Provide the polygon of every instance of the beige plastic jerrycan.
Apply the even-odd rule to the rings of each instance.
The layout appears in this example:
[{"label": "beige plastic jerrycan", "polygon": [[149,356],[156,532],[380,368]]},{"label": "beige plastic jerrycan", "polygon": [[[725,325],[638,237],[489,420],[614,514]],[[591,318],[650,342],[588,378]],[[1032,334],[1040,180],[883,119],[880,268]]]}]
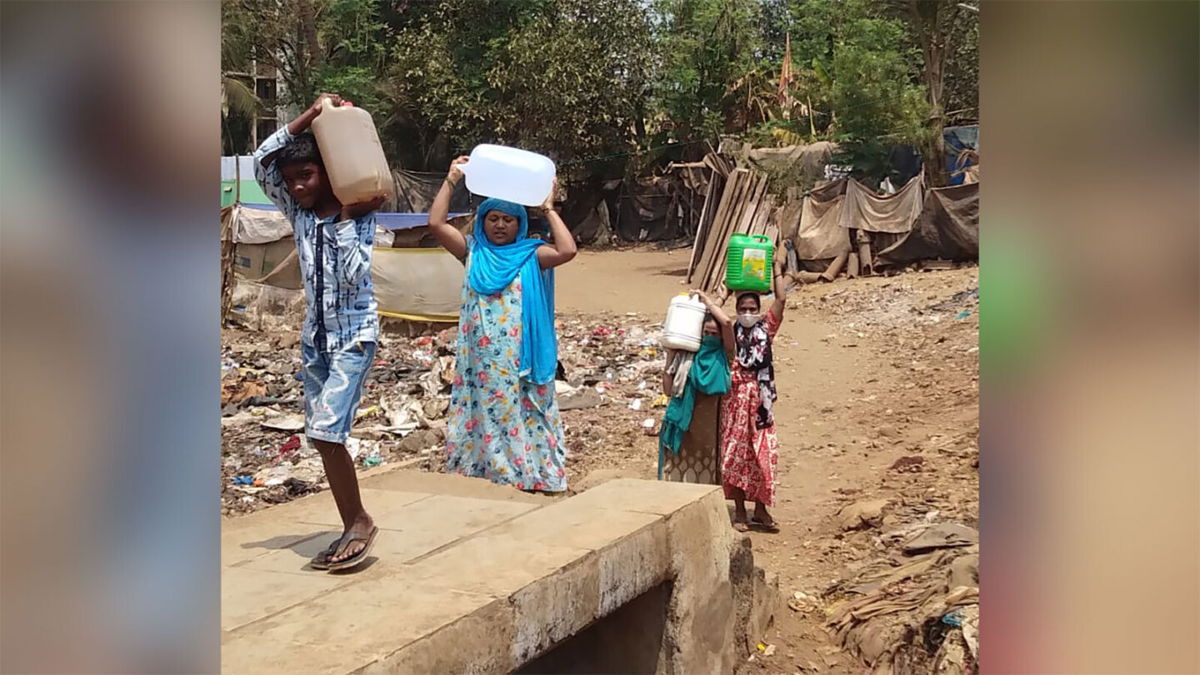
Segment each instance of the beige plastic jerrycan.
[{"label": "beige plastic jerrycan", "polygon": [[364,110],[350,105],[334,106],[327,97],[322,103],[322,110],[312,123],[313,134],[320,150],[333,193],[343,205],[366,202],[382,195],[390,201],[394,196],[394,183],[372,117]]}]

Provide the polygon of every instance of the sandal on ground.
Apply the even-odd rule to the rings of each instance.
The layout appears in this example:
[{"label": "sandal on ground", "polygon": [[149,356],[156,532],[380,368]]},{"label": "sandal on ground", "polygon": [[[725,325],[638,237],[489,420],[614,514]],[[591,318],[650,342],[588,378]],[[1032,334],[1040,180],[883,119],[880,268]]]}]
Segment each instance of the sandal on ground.
[{"label": "sandal on ground", "polygon": [[764,531],[770,533],[779,533],[780,529],[777,523],[772,519],[769,521],[764,521],[756,517],[755,517],[750,520],[751,525]]},{"label": "sandal on ground", "polygon": [[371,531],[366,535],[357,534],[352,535],[348,533],[343,538],[344,545],[343,549],[351,545],[356,542],[364,542],[364,546],[359,552],[347,559],[336,562],[329,562],[327,568],[330,572],[353,568],[365,561],[378,532],[378,527],[373,527]]},{"label": "sandal on ground", "polygon": [[744,519],[737,519],[735,518],[732,522],[733,527],[736,531],[744,533],[749,531],[749,526]]},{"label": "sandal on ground", "polygon": [[314,556],[309,564],[313,568],[319,570],[325,570],[329,569],[329,559],[339,550],[344,535],[335,538],[328,548]]}]

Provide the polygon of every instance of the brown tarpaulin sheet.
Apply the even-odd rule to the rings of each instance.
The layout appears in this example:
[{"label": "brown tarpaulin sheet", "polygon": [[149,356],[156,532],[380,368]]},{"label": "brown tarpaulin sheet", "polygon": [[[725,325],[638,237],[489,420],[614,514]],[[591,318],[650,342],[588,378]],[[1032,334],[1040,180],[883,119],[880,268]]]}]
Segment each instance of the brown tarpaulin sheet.
[{"label": "brown tarpaulin sheet", "polygon": [[776,172],[786,170],[797,171],[802,179],[814,181],[823,176],[825,167],[839,150],[838,144],[827,141],[820,141],[805,145],[795,145],[779,148],[754,148],[749,144],[741,143],[731,139],[723,139],[721,145],[722,150],[735,158],[739,165],[767,172]]},{"label": "brown tarpaulin sheet", "polygon": [[[844,195],[847,188],[847,179],[839,179],[813,189],[804,199],[798,227],[793,241],[799,261],[830,260],[849,250],[851,245],[847,230],[840,226]],[[817,271],[823,271],[825,266],[821,266]]]},{"label": "brown tarpaulin sheet", "polygon": [[[432,202],[446,177],[444,173],[415,172],[396,169],[393,173],[395,185],[395,208],[388,211],[403,213],[428,213]],[[462,213],[472,210],[471,197],[465,186],[465,181],[460,181],[451,196],[450,213]]]},{"label": "brown tarpaulin sheet", "polygon": [[891,246],[880,251],[876,257],[876,264],[882,266],[902,266],[916,261],[935,259],[962,261],[978,260],[979,250],[979,183],[972,183],[929,190],[919,217],[909,233]]},{"label": "brown tarpaulin sheet", "polygon": [[910,230],[921,211],[923,196],[923,175],[919,174],[893,195],[880,196],[854,179],[849,179],[846,189],[841,214],[840,225],[846,229],[859,229],[871,232],[903,233]]}]

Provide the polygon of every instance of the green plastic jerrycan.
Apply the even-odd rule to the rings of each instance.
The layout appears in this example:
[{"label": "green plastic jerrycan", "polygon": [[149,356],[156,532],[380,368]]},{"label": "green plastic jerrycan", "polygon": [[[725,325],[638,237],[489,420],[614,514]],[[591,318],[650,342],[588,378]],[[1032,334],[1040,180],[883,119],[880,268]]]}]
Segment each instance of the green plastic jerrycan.
[{"label": "green plastic jerrycan", "polygon": [[732,291],[744,291],[766,293],[771,290],[773,266],[773,244],[767,236],[736,233],[731,236],[727,251],[726,288]]}]

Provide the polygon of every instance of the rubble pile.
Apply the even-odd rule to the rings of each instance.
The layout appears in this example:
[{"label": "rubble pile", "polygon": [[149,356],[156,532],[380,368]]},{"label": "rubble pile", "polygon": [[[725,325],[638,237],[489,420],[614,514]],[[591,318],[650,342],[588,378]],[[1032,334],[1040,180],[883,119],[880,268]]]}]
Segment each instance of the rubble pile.
[{"label": "rubble pile", "polygon": [[[304,437],[304,405],[298,335],[293,329],[264,333],[233,328],[225,330],[222,359],[222,502],[225,515],[246,512],[327,488],[319,456]],[[625,458],[636,442],[654,433],[657,420],[652,408],[666,406],[661,391],[662,356],[658,348],[659,326],[634,313],[615,318],[611,315],[563,317],[558,322],[560,369],[556,388],[565,426],[570,478],[582,477],[591,468],[614,465],[614,452]],[[455,365],[456,333],[451,327],[432,335],[410,337],[392,332],[383,337],[367,381],[347,449],[362,468],[398,464],[440,471],[450,393]],[[648,450],[646,461],[651,466],[655,455]]]},{"label": "rubble pile", "polygon": [[836,642],[878,673],[969,673],[978,671],[979,571],[977,428],[948,438],[932,438],[921,455],[903,457],[884,470],[877,483],[860,491],[848,490],[838,498],[843,504],[836,517],[837,538],[828,548],[847,561],[844,578],[835,580],[828,587],[811,594],[808,606],[791,606],[796,611],[820,610]]},{"label": "rubble pile", "polygon": [[[222,505],[224,514],[242,513],[327,488],[319,455],[304,436],[304,403],[298,335],[294,330],[265,333],[226,329],[223,342],[222,369]],[[346,445],[357,464],[366,468],[427,457],[443,443],[453,369],[454,332],[446,329],[438,334],[412,338],[387,338],[382,340],[364,388],[352,434]]]}]

